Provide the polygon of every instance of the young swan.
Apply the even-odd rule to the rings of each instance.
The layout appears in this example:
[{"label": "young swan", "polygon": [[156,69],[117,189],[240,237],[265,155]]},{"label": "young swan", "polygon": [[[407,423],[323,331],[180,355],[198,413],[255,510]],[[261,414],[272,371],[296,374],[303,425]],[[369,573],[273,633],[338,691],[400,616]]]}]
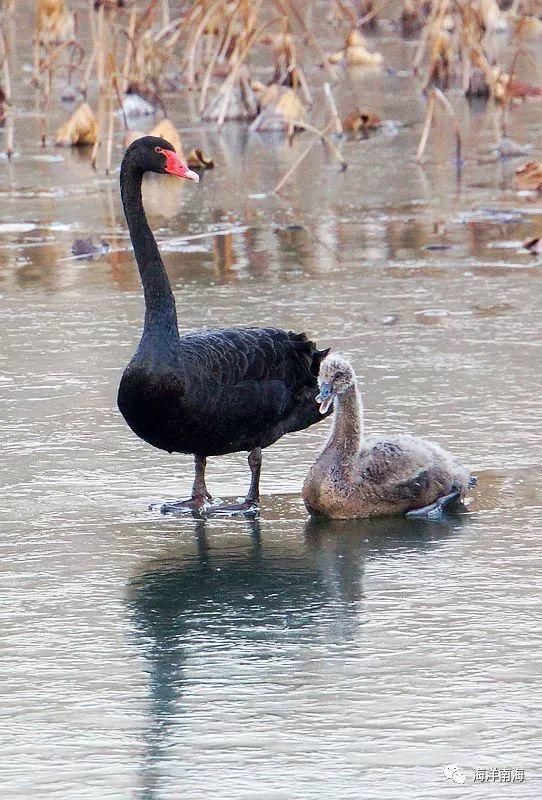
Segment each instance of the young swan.
[{"label": "young swan", "polygon": [[475,483],[466,469],[456,462],[450,454],[429,441],[406,434],[399,434],[391,437],[365,436],[363,430],[361,398],[356,383],[356,377],[350,363],[333,353],[322,362],[318,379],[320,390],[317,400],[322,414],[334,403],[333,429],[329,439],[305,480],[302,495],[308,510],[312,515],[336,518],[371,517],[406,513],[410,516],[438,516],[446,505],[462,498],[469,487]]}]

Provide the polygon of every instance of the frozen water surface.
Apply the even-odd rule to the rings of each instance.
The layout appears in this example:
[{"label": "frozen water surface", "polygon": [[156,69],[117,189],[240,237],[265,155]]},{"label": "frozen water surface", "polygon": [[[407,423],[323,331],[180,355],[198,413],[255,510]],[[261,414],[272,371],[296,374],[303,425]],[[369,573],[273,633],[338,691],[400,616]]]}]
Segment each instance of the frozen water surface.
[{"label": "frozen water surface", "polygon": [[[466,164],[457,181],[451,132],[443,119],[432,133],[424,168],[413,162],[425,107],[406,72],[353,75],[335,90],[345,112],[357,99],[382,117],[410,124],[342,145],[349,167],[344,173],[316,146],[279,198],[272,188],[306,145],[303,136],[289,144],[230,124],[220,133],[193,125],[183,96],[168,103],[188,145],[199,144],[217,163],[197,187],[155,178],[146,182],[145,199],[175,290],[181,329],[262,322],[304,331],[351,357],[363,383],[367,425],[373,430],[408,431],[430,436],[456,453],[480,476],[470,513],[440,525],[400,521],[311,524],[299,498],[301,483],[325,436],[328,423],[285,439],[265,453],[261,521],[172,519],[146,510],[149,503],[187,495],[192,479],[191,460],[155,451],[134,437],[114,407],[121,371],[137,344],[142,318],[142,296],[118,197],[117,177],[92,173],[87,152],[40,150],[34,125],[16,121],[17,159],[2,163],[0,242],[0,396],[2,425],[1,654],[2,664],[2,799],[246,799],[540,797],[540,677],[541,397],[540,343],[542,332],[540,259],[518,248],[523,240],[542,234],[542,213],[536,197],[515,192],[512,163],[487,156],[495,147],[493,110],[458,104]],[[524,768],[523,784],[459,787],[443,774],[444,766]],[[210,460],[209,485],[221,497],[242,495],[249,482],[244,454]],[[527,104],[513,109],[510,131],[540,158],[539,105]],[[393,41],[379,43],[397,68],[406,68],[414,50]],[[18,108],[31,113],[34,99],[26,78],[13,88]],[[94,242],[98,251],[82,259],[71,254],[75,238]],[[117,134],[115,164],[121,157],[121,133]]]}]

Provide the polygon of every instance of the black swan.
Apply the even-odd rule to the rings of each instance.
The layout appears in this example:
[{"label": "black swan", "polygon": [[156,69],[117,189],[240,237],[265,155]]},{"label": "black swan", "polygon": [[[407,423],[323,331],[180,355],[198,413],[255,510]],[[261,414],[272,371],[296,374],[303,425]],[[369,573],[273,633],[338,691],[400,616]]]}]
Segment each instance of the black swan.
[{"label": "black swan", "polygon": [[303,497],[308,510],[312,515],[336,518],[363,518],[405,513],[409,516],[434,518],[439,516],[445,507],[461,500],[466,492],[477,481],[450,454],[432,442],[406,434],[384,437],[363,435],[362,404],[353,369],[349,362],[337,355],[330,355],[321,363],[319,378],[320,393],[317,398],[323,413],[335,404],[332,433],[324,449],[309,472],[303,487]]},{"label": "black swan", "polygon": [[[319,351],[304,333],[297,334],[272,327],[245,327],[210,330],[179,336],[175,300],[157,245],[146,218],[141,195],[142,180],[144,172],[167,173],[198,182],[198,175],[181,162],[172,145],[164,139],[148,136],[135,141],[125,152],[120,171],[121,198],[144,290],[145,318],[142,336],[136,353],[124,371],[118,393],[118,406],[129,427],[146,442],[165,451],[194,454],[195,478],[191,498],[161,507],[163,511],[192,511],[209,513],[252,512],[258,508],[261,449],[271,445],[288,432],[304,429],[322,419],[316,399],[319,367],[328,350]],[[244,503],[213,506],[205,482],[206,457],[247,450],[252,479]]]}]

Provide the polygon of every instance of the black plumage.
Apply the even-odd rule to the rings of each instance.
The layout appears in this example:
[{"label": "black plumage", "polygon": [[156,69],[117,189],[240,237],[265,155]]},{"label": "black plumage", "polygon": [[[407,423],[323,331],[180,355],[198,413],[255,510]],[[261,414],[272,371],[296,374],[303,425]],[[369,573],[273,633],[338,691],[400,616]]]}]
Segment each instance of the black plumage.
[{"label": "black plumage", "polygon": [[173,293],[153,235],[147,223],[141,196],[141,184],[144,171],[171,172],[181,177],[196,178],[179,160],[169,142],[153,137],[145,137],[133,143],[126,152],[121,167],[121,195],[145,295],[145,322],[141,341],[121,380],[118,396],[119,408],[128,424],[139,437],[156,447],[167,451],[194,454],[196,463],[196,477],[192,497],[177,507],[200,508],[210,497],[205,486],[204,474],[206,457],[241,451],[250,451],[249,463],[252,471],[252,485],[244,505],[234,507],[244,510],[254,506],[259,498],[260,449],[271,445],[286,433],[306,428],[323,418],[315,401],[320,363],[328,351],[320,351],[306,336],[272,327],[250,327],[217,329],[179,336]]}]

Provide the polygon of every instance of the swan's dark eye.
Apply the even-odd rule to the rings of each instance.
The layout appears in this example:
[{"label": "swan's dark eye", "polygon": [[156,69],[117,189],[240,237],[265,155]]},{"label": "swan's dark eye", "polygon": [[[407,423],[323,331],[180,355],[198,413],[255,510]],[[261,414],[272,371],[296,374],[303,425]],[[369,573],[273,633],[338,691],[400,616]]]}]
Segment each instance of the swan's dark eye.
[{"label": "swan's dark eye", "polygon": [[158,153],[163,153],[163,149],[161,147],[157,146],[155,148],[155,152]]}]

